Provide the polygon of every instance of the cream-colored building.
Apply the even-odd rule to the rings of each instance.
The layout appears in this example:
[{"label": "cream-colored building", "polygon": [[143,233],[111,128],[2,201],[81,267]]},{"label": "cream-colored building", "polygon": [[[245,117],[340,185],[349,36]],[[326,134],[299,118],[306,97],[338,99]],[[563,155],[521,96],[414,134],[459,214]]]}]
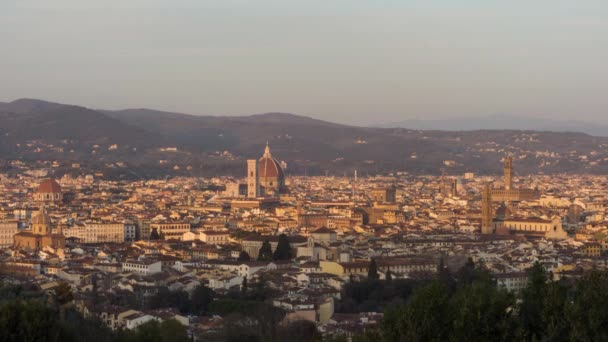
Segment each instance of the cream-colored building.
[{"label": "cream-colored building", "polygon": [[[376,261],[378,271],[383,273],[389,270],[395,274],[407,275],[418,272],[431,273],[436,272],[437,264],[435,260],[423,258],[397,257],[390,257],[388,258],[377,258]],[[370,262],[369,260],[359,260],[348,262],[343,262],[325,261],[321,260],[320,265],[322,272],[336,275],[341,278],[352,275],[358,275],[365,276],[368,274]]]},{"label": "cream-colored building", "polygon": [[505,234],[514,233],[518,234],[541,235],[548,239],[565,239],[568,237],[567,232],[563,229],[561,219],[557,216],[550,220],[535,218],[517,218],[500,220],[494,221],[495,230],[497,234]]},{"label": "cream-colored building", "polygon": [[152,223],[150,226],[151,231],[156,230],[160,236],[162,236],[166,240],[181,240],[184,233],[191,231],[191,227],[190,223],[170,222],[168,223]]},{"label": "cream-colored building", "polygon": [[12,246],[14,239],[14,235],[18,233],[18,223],[15,219],[15,221],[0,221],[0,248],[4,248]]},{"label": "cream-colored building", "polygon": [[543,195],[540,199],[540,205],[544,207],[569,207],[572,203],[568,198],[564,197],[560,197],[549,195]]},{"label": "cream-colored building", "polygon": [[138,273],[144,275],[149,275],[159,273],[162,271],[162,265],[161,261],[149,259],[142,260],[128,260],[122,263],[122,272],[133,272]]},{"label": "cream-colored building", "polygon": [[229,242],[229,232],[227,231],[202,231],[204,232],[200,232],[199,239],[204,242],[210,244],[225,244]]},{"label": "cream-colored building", "polygon": [[125,241],[125,225],[122,223],[92,223],[79,225],[63,230],[63,232],[66,238],[73,237],[79,239],[81,243],[121,243]]},{"label": "cream-colored building", "polygon": [[497,285],[499,288],[503,288],[511,292],[518,292],[522,290],[527,287],[528,283],[528,276],[526,272],[516,272],[514,273],[504,273],[495,275]]}]

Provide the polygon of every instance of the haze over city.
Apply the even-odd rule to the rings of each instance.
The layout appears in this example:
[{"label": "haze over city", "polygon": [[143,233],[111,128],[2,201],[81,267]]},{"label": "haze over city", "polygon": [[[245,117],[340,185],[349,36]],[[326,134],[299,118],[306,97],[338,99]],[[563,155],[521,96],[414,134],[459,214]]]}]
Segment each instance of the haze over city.
[{"label": "haze over city", "polygon": [[506,115],[606,123],[607,98],[604,94],[608,69],[604,66],[608,53],[608,3],[599,0],[573,1],[564,0],[518,1],[366,1],[352,0],[268,1],[119,0],[101,1],[55,0],[9,0],[0,2],[0,40],[4,43],[0,60],[0,95],[3,102],[25,97],[106,109],[149,108],[201,115],[241,115],[269,112],[290,112],[336,122],[363,125],[389,124],[408,119],[436,119]]},{"label": "haze over city", "polygon": [[608,2],[604,1],[377,0],[2,0],[0,8],[0,341],[164,342],[200,342],[608,341],[608,97],[604,94],[608,88]]}]

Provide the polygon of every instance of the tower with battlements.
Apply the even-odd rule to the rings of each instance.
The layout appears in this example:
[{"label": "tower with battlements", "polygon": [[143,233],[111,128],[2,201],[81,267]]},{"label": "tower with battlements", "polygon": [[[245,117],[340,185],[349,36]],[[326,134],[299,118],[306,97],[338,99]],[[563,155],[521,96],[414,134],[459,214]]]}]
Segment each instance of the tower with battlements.
[{"label": "tower with battlements", "polygon": [[512,160],[512,156],[511,158],[510,156],[505,158],[504,165],[504,180],[505,190],[511,190],[512,186],[513,172]]}]

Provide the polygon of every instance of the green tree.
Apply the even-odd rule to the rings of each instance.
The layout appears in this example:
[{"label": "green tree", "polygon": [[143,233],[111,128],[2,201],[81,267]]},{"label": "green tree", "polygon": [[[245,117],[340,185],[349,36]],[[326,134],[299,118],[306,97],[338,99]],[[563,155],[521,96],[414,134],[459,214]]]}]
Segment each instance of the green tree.
[{"label": "green tree", "polygon": [[26,341],[30,342],[47,341],[68,341],[73,340],[71,333],[60,320],[57,311],[53,310],[39,301],[30,301],[14,300],[0,305],[0,341]]},{"label": "green tree", "polygon": [[150,298],[147,303],[147,308],[151,309],[166,308],[170,307],[178,309],[182,314],[190,313],[191,309],[191,301],[189,297],[188,293],[182,290],[175,291],[171,291],[166,287],[160,287],[157,293]]},{"label": "green tree", "polygon": [[581,341],[608,341],[608,331],[606,328],[608,325],[608,294],[608,272],[604,271],[592,270],[580,278],[576,283],[575,297],[572,306],[570,318],[570,322],[572,329],[572,340]]},{"label": "green tree", "polygon": [[371,259],[368,270],[368,279],[371,280],[378,280],[379,278],[378,270],[376,262],[374,258],[371,258]]},{"label": "green tree", "polygon": [[464,285],[471,284],[473,281],[476,273],[476,269],[478,269],[475,264],[472,258],[468,257],[467,261],[463,267],[456,273],[456,278],[460,285]]},{"label": "green tree", "polygon": [[160,238],[160,236],[157,229],[155,228],[153,228],[150,234],[149,240],[159,240]]},{"label": "green tree", "polygon": [[71,308],[67,310],[66,309],[65,318],[62,323],[69,332],[75,337],[73,340],[92,342],[103,342],[120,340],[117,335],[99,319],[95,317],[85,318],[78,312],[74,309]]},{"label": "green tree", "polygon": [[405,316],[405,305],[389,305],[384,311],[384,315],[380,328],[382,332],[382,341],[395,342],[404,340],[401,334],[401,327],[402,321]]},{"label": "green tree", "polygon": [[280,326],[278,330],[278,341],[303,342],[316,341],[320,339],[321,336],[317,329],[315,323],[305,320],[295,320]]},{"label": "green tree", "polygon": [[279,235],[278,243],[273,256],[273,260],[291,260],[292,258],[292,254],[290,244],[288,239],[286,235],[284,234],[280,234],[282,235]]},{"label": "green tree", "polygon": [[454,279],[449,269],[445,264],[443,255],[439,258],[439,263],[437,267],[437,278],[447,289],[452,290],[454,287]]},{"label": "green tree", "polygon": [[250,256],[249,255],[246,251],[241,251],[238,256],[237,261],[242,262],[247,262],[251,260]]},{"label": "green tree", "polygon": [[241,292],[244,294],[246,294],[248,290],[248,279],[246,275],[243,279],[241,286]]},{"label": "green tree", "polygon": [[479,280],[456,290],[450,301],[450,310],[451,324],[449,336],[452,341],[509,341],[514,340],[517,323],[517,318],[513,313],[515,302],[514,296],[503,289],[498,289],[492,281]]},{"label": "green tree", "polygon": [[408,304],[404,306],[397,306],[389,307],[385,312],[382,325],[383,339],[387,341],[443,341],[448,340],[450,329],[450,320],[448,314],[449,292],[442,283],[435,280],[430,284],[417,289]]},{"label": "green tree", "polygon": [[272,248],[270,242],[267,240],[265,240],[259,250],[258,257],[257,261],[272,261],[273,255]]},{"label": "green tree", "polygon": [[570,323],[568,320],[571,309],[568,303],[568,289],[563,283],[557,282],[550,282],[547,286],[544,302],[542,315],[545,328],[545,336],[546,340],[553,341],[563,340],[570,335]]},{"label": "green tree", "polygon": [[137,327],[134,331],[126,333],[126,338],[123,339],[127,342],[185,342],[190,341],[186,329],[182,324],[175,320],[167,320],[160,323],[154,319]]},{"label": "green tree", "polygon": [[73,294],[70,285],[64,282],[60,282],[58,286],[54,289],[54,293],[56,300],[59,305],[64,305],[72,301],[73,299]]},{"label": "green tree", "polygon": [[200,315],[208,311],[210,303],[213,301],[214,294],[212,290],[204,285],[201,284],[195,288],[192,294],[191,299],[191,312],[197,315]]},{"label": "green tree", "polygon": [[213,303],[213,312],[220,314],[224,317],[224,335],[222,340],[229,341],[283,341],[278,338],[279,326],[285,315],[284,311],[268,303],[256,301],[230,300],[220,300]]},{"label": "green tree", "polygon": [[522,301],[519,309],[520,317],[524,338],[528,340],[541,340],[545,333],[545,328],[543,315],[544,309],[544,299],[547,293],[548,274],[540,263],[536,262],[528,272],[528,285],[522,292]]},{"label": "green tree", "polygon": [[258,276],[258,277],[254,284],[252,291],[251,290],[249,294],[248,299],[259,301],[264,301],[271,297],[273,293],[272,289],[268,285],[263,273]]}]

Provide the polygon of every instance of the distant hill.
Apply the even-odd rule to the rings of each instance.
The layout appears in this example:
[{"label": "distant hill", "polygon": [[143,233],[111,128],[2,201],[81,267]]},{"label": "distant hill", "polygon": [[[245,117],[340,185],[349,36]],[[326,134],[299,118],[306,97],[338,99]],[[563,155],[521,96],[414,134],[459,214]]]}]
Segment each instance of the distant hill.
[{"label": "distant hill", "polygon": [[[126,172],[143,177],[154,177],[166,174],[201,175],[233,174],[244,176],[244,159],[260,157],[267,140],[275,157],[288,163],[287,174],[351,174],[356,168],[362,174],[384,173],[398,170],[421,174],[438,174],[443,167],[452,175],[468,171],[483,173],[500,173],[500,160],[507,153],[514,153],[517,173],[546,172],[608,173],[608,138],[573,132],[539,132],[527,130],[489,130],[455,131],[362,127],[343,125],[286,113],[270,113],[245,116],[198,116],[145,109],[130,109],[119,111],[93,110],[81,107],[28,99],[7,103],[0,103],[0,159],[78,161],[82,163],[107,168],[114,174],[121,175]],[[162,147],[176,147],[176,151]]]},{"label": "distant hill", "polygon": [[335,158],[339,153],[337,149],[343,144],[351,145],[355,138],[375,129],[345,126],[287,113],[270,113],[245,116],[198,116],[141,109],[134,109],[113,112],[103,111],[108,115],[125,123],[142,128],[163,137],[168,137],[180,145],[204,151],[221,150],[227,150],[236,151],[241,154],[256,155],[262,151],[266,141],[270,142],[277,155],[288,153],[294,158],[315,158],[315,154],[324,159]]},{"label": "distant hill", "polygon": [[97,111],[77,106],[65,105],[30,99],[22,99],[7,103],[0,103],[0,128],[10,140],[20,141],[40,139],[49,141],[72,140],[100,143],[106,142],[136,144],[146,144],[153,136],[142,129],[117,120]]},{"label": "distant hill", "polygon": [[531,117],[507,115],[494,115],[485,117],[468,117],[441,119],[409,119],[391,123],[376,125],[378,127],[403,127],[412,129],[431,130],[463,131],[478,130],[527,130],[561,132],[581,132],[597,136],[608,136],[608,124],[597,124],[571,120],[567,121],[563,120],[547,119]]}]

